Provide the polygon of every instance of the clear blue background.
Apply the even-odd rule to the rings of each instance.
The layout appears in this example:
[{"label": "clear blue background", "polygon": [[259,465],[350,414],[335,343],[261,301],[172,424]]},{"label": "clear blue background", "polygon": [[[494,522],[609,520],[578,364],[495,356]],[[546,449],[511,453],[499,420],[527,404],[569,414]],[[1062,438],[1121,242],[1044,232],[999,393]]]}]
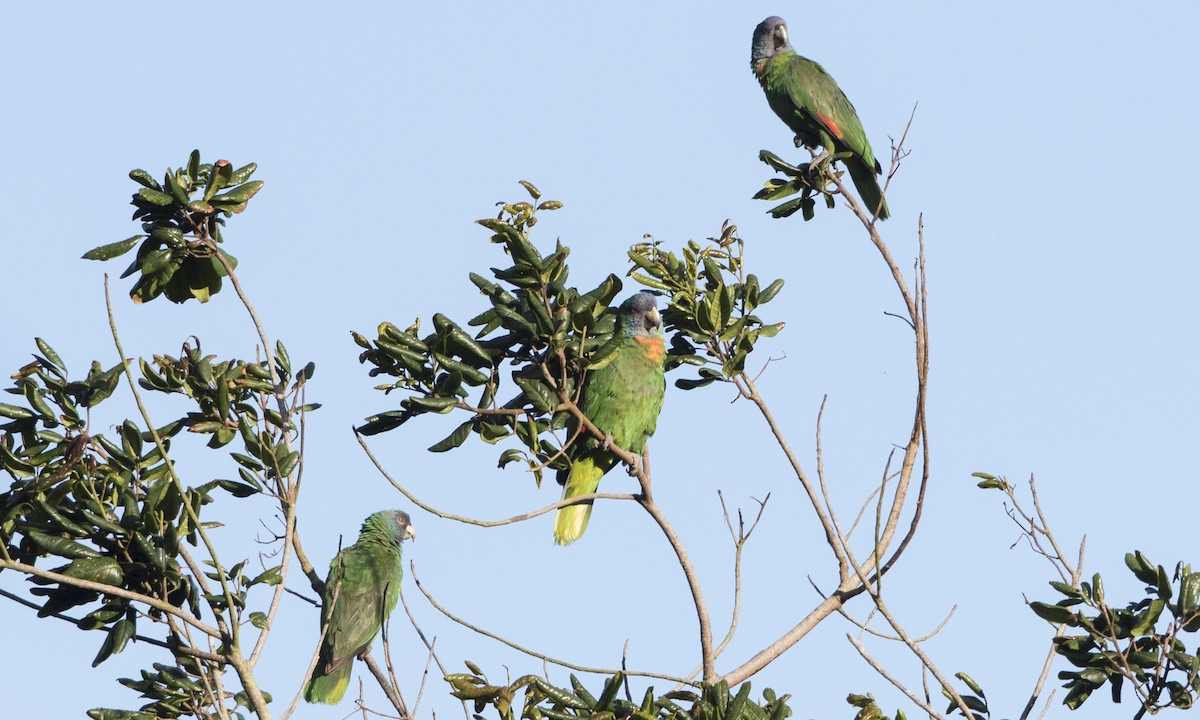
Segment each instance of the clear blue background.
[{"label": "clear blue background", "polygon": [[[888,196],[894,218],[881,226],[900,264],[912,267],[919,215],[925,214],[932,364],[929,406],[932,482],[923,529],[885,585],[892,606],[913,634],[925,634],[957,604],[958,613],[926,649],[947,673],[966,671],[985,686],[997,717],[1019,716],[1046,654],[1051,630],[1024,607],[1023,598],[1051,600],[1052,570],[1020,543],[997,494],[974,489],[973,470],[1037,479],[1043,505],[1064,546],[1088,535],[1087,573],[1105,572],[1110,599],[1138,591],[1120,559],[1136,547],[1161,564],[1196,559],[1197,345],[1195,71],[1200,65],[1195,4],[758,3],[689,4],[458,3],[440,10],[400,3],[16,4],[7,8],[0,54],[0,248],[0,364],[6,376],[29,360],[35,334],[49,339],[74,372],[117,362],[103,311],[102,273],[108,271],[127,354],[173,353],[193,333],[218,356],[253,356],[257,338],[231,291],[206,304],[132,306],[122,260],[106,265],[78,260],[85,250],[138,232],[130,221],[128,169],[179,166],[195,146],[210,160],[257,161],[265,188],[226,233],[241,276],[271,334],[318,368],[308,399],[325,404],[310,420],[300,526],[308,553],[322,565],[372,510],[409,505],[371,468],[349,430],[366,415],[395,405],[372,389],[348,334],[441,311],[464,320],[483,307],[465,273],[505,263],[474,220],[525,194],[515,181],[527,178],[566,208],[542,218],[533,239],[570,244],[574,280],[584,287],[625,268],[625,249],[648,233],[672,246],[717,234],[726,217],[738,224],[752,272],[788,283],[763,315],[789,325],[752,363],[775,357],[760,383],[808,472],[813,473],[815,416],[825,394],[825,465],[839,516],[851,517],[880,476],[889,451],[906,439],[913,389],[911,347],[886,270],[849,213],[821,211],[813,222],[771,220],[751,195],[772,173],[755,158],[761,148],[792,154],[790,132],[769,110],[748,66],[751,29],[768,14],[785,16],[798,51],[822,62],[852,99],[881,156],[919,102],[905,160]],[[685,674],[697,658],[696,620],[669,547],[635,505],[598,505],[586,537],[570,549],[551,548],[549,518],[487,532],[413,512],[420,540],[406,549],[426,587],[454,612],[516,641],[587,665],[617,666],[627,637],[629,667]],[[715,492],[744,508],[771,492],[766,518],[746,550],[742,626],[718,667],[729,670],[783,633],[819,601],[808,580],[830,590],[837,572],[799,487],[753,408],[718,386],[688,394],[670,388],[653,447],[656,496],[694,555],[720,638],[731,606],[731,547]],[[136,646],[92,671],[89,660],[103,638],[0,602],[6,716],[77,717],[90,706],[137,707],[135,695],[113,682],[162,657]],[[517,469],[495,470],[495,448],[425,453],[456,421],[435,417],[372,441],[398,479],[438,508],[494,519],[556,500]],[[795,717],[851,717],[845,694],[872,690],[890,714],[902,698],[860,660],[843,636],[855,627],[833,617],[753,681],[794,695]],[[316,610],[288,596],[259,672],[279,714],[295,692],[317,637]],[[543,667],[445,620],[405,583],[416,617],[453,670],[470,657],[499,682]],[[399,615],[392,652],[411,703],[427,654]],[[225,552],[257,553],[267,532],[248,515],[218,532]],[[914,688],[919,667],[902,648],[868,637],[873,652]],[[234,475],[232,465],[196,452],[180,460],[191,482]],[[420,715],[461,712],[436,680],[426,691]],[[1130,717],[1132,705],[1109,706],[1106,691],[1086,705],[1087,718]],[[107,432],[133,411],[117,404],[92,416],[92,432]],[[351,701],[337,708],[302,707],[297,717],[344,717]],[[614,472],[603,488],[628,492],[632,481]],[[21,578],[5,572],[0,588],[23,592]],[[185,407],[156,402],[160,422]],[[367,684],[368,703],[383,710],[380,693]],[[869,609],[861,598],[848,609],[861,619]]]}]

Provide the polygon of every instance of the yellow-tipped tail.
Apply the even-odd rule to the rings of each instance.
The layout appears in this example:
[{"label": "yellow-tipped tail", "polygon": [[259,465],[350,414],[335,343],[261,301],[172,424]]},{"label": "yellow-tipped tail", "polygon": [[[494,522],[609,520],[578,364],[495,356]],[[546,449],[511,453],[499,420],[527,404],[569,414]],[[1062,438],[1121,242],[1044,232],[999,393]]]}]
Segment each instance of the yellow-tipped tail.
[{"label": "yellow-tipped tail", "polygon": [[348,687],[351,676],[352,662],[347,662],[343,665],[333,670],[328,674],[322,674],[319,667],[311,679],[305,693],[305,700],[310,703],[317,703],[336,704],[341,701]]},{"label": "yellow-tipped tail", "polygon": [[[580,538],[586,529],[592,509],[591,501],[560,508],[556,511],[554,529],[554,544],[559,545],[568,545]],[[604,473],[603,469],[597,466],[591,457],[586,456],[575,461],[571,468],[567,483],[564,487],[563,499],[593,493],[597,490],[600,480]]]}]

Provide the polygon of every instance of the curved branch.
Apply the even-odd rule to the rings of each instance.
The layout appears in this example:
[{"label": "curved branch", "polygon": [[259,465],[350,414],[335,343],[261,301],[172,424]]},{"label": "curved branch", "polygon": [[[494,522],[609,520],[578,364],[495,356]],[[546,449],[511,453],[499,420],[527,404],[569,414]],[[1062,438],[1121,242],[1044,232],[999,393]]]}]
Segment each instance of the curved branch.
[{"label": "curved branch", "polygon": [[639,504],[647,511],[659,526],[675,553],[691,591],[700,627],[702,661],[704,669],[703,677],[706,682],[714,682],[716,678],[715,665],[715,656],[712,646],[711,624],[703,594],[695,569],[680,539],[650,495],[648,481],[642,486],[646,491],[638,499]]},{"label": "curved branch", "polygon": [[581,672],[606,675],[614,675],[618,672],[623,672],[627,675],[654,678],[690,685],[696,685],[681,678],[658,673],[639,671],[620,671],[616,669],[597,668],[578,665],[564,661],[522,646],[454,615],[434,599],[430,592],[426,590],[416,574],[415,564],[410,562],[410,574],[417,587],[435,609],[451,620],[477,633],[484,635],[520,652],[545,662]]},{"label": "curved branch", "polygon": [[386,471],[370,449],[362,435],[355,431],[356,438],[376,468],[394,488],[419,507],[438,517],[480,527],[498,527],[528,520],[566,506],[588,502],[598,499],[613,500],[638,501],[639,495],[614,493],[592,493],[561,500],[530,512],[499,520],[481,520],[442,511],[422,501],[410,491],[401,485]]},{"label": "curved branch", "polygon": [[[847,204],[859,219],[888,268],[904,303],[915,338],[915,365],[917,380],[913,422],[901,465],[890,508],[876,535],[877,540],[870,556],[860,565],[854,562],[850,549],[832,515],[832,507],[808,479],[752,379],[744,371],[736,378],[741,394],[757,406],[801,483],[820,522],[828,544],[840,564],[840,581],[838,589],[814,608],[803,619],[774,642],[724,677],[731,685],[740,683],[760,670],[792,646],[832,613],[840,610],[847,600],[867,590],[872,579],[878,581],[876,570],[883,572],[890,568],[908,545],[920,518],[929,469],[925,416],[928,370],[928,339],[923,228],[921,223],[919,235],[918,295],[914,297],[888,247],[879,234],[874,216],[864,211],[853,194],[847,192],[840,178],[834,175],[832,179]],[[907,533],[894,553],[881,565],[896,532],[909,491],[918,456],[921,450],[922,468],[918,504]],[[903,144],[913,120],[911,116],[901,140],[893,150],[892,165],[889,178],[895,173],[903,156]]]}]

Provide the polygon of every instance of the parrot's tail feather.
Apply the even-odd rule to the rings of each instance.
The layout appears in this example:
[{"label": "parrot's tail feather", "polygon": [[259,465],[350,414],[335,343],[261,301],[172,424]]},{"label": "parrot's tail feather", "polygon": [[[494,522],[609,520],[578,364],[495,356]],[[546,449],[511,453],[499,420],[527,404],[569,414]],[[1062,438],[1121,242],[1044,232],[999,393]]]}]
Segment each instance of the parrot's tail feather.
[{"label": "parrot's tail feather", "polygon": [[567,545],[580,538],[586,529],[592,508],[591,503],[582,503],[577,505],[561,508],[557,511],[554,529],[554,544],[559,545]]},{"label": "parrot's tail feather", "polygon": [[[314,674],[305,691],[305,700],[310,703],[318,703],[335,704],[341,701],[347,689],[350,680],[353,663],[347,663],[327,674]],[[320,672],[319,667],[316,672]]]},{"label": "parrot's tail feather", "polygon": [[872,169],[865,164],[855,158],[847,159],[846,165],[867,213],[874,214],[877,208],[879,209],[879,219],[884,220],[890,216],[889,209],[882,195],[882,190]]},{"label": "parrot's tail feather", "polygon": [[[592,508],[592,502],[587,502],[560,508],[556,512],[554,528],[554,542],[558,545],[568,545],[581,537],[586,529]],[[591,456],[586,456],[576,460],[573,464],[563,492],[564,499],[596,492],[602,475],[610,468],[599,467]]]}]

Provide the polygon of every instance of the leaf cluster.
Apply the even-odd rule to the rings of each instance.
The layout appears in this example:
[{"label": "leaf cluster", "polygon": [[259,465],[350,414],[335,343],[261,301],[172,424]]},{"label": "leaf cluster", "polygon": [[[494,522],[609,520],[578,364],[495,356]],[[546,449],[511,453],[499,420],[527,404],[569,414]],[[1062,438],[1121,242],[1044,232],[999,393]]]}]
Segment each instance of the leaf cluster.
[{"label": "leaf cluster", "polygon": [[474,415],[429,450],[441,453],[458,447],[473,433],[489,445],[516,436],[528,452],[512,449],[501,454],[500,465],[524,458],[539,480],[543,467],[565,467],[560,442],[542,436],[567,426],[570,417],[560,404],[577,397],[583,374],[616,348],[611,342],[617,323],[607,307],[623,286],[619,278],[611,274],[595,287],[584,291],[567,284],[569,249],[560,242],[548,254],[542,254],[529,239],[529,229],[536,224],[539,212],[560,209],[558,201],[540,201],[540,192],[530,183],[522,183],[534,202],[503,203],[497,217],[477,221],[492,233],[490,242],[500,245],[513,264],[491,270],[492,280],[472,272],[470,279],[490,305],[464,325],[479,329],[473,333],[441,313],[433,315],[433,332],[421,335],[419,321],[403,331],[389,322],[381,324],[373,341],[356,332],[353,340],[364,349],[359,361],[370,366],[370,375],[394,378],[391,382],[376,387],[386,393],[404,391],[399,409],[385,411],[369,417],[359,431],[368,435],[393,430],[416,416],[464,410]]},{"label": "leaf cluster", "polygon": [[737,235],[737,227],[726,221],[720,234],[703,245],[691,240],[678,253],[663,250],[659,241],[636,244],[628,253],[634,268],[630,274],[639,283],[668,293],[670,300],[663,316],[664,325],[671,333],[666,365],[669,369],[685,364],[699,367],[698,378],[677,379],[676,386],[685,390],[695,389],[717,381],[729,381],[744,371],[746,361],[761,337],[774,337],[784,327],[784,323],[765,324],[754,312],[772,300],[783,289],[784,281],[778,278],[763,287],[755,274],[745,274],[744,243]]},{"label": "leaf cluster", "polygon": [[229,162],[201,163],[199,150],[193,150],[186,165],[175,169],[167,168],[161,183],[145,170],[135,169],[128,176],[141,186],[130,201],[135,208],[133,219],[141,222],[143,234],[95,248],[83,255],[84,259],[107,260],[121,256],[140,244],[134,260],[124,272],[121,278],[140,273],[129,294],[135,303],[145,303],[161,295],[178,304],[193,298],[205,303],[218,292],[227,273],[226,266],[236,267],[237,259],[216,246],[222,242],[221,227],[230,216],[244,211],[248,202],[262,187],[262,181],[249,181],[257,166],[251,163],[235,170]]},{"label": "leaf cluster", "polygon": [[[626,686],[626,698],[617,697],[625,682],[625,674],[619,673],[605,680],[603,689],[598,696],[589,691],[575,675],[570,676],[571,688],[558,687],[535,675],[526,675],[507,685],[492,685],[475,664],[468,662],[469,673],[447,675],[445,679],[451,686],[454,697],[473,703],[476,720],[483,720],[482,713],[489,707],[494,708],[499,720],[563,720],[624,720],[629,717],[638,720],[785,720],[793,714],[787,703],[791,695],[778,697],[772,689],[764,690],[762,703],[750,698],[751,683],[743,683],[734,694],[725,680],[713,684],[701,683],[698,692],[678,689],[657,697],[652,686],[647,689],[640,703],[632,702]],[[522,689],[524,694],[519,717],[514,708],[514,702]]]},{"label": "leaf cluster", "polygon": [[[219,489],[238,499],[258,495],[271,480],[293,472],[299,454],[285,451],[282,435],[295,429],[266,403],[272,386],[263,363],[219,361],[186,342],[180,357],[155,356],[153,363],[141,359],[139,384],[147,390],[188,396],[198,409],[158,428],[146,429],[130,418],[117,423],[113,435],[89,432],[90,411],[112,396],[127,365],[105,369],[93,362],[85,379],[72,380],[64,362],[47,342],[39,338],[34,361],[17,371],[8,392],[24,402],[0,405],[0,465],[14,481],[0,496],[0,550],[6,560],[44,568],[64,579],[29,574],[32,596],[44,598],[38,614],[66,619],[86,630],[102,630],[106,634],[92,664],[99,664],[157,625],[178,666],[147,674],[139,681],[121,681],[152,701],[144,708],[164,718],[194,713],[195,696],[179,676],[201,684],[195,646],[172,617],[155,603],[162,603],[198,619],[223,613],[240,623],[251,587],[279,583],[278,565],[248,577],[244,560],[226,568],[213,557],[202,579],[184,558],[186,545],[198,546],[202,533],[221,524],[201,519]],[[180,480],[168,459],[173,438],[183,430],[212,435],[210,447],[221,447],[240,435],[244,452],[231,452],[242,480],[217,479],[193,485]],[[290,380],[290,364],[285,348],[277,347],[277,373]],[[264,613],[249,613],[248,622],[263,628]],[[311,365],[297,374],[296,387],[312,374]],[[77,607],[87,612],[79,618],[63,615]],[[106,585],[137,595],[106,593]],[[210,590],[204,580],[222,583]],[[209,687],[207,703],[215,702]]]},{"label": "leaf cluster", "polygon": [[[464,324],[478,330],[473,333],[441,313],[433,315],[433,331],[422,335],[420,320],[403,330],[388,321],[379,326],[374,340],[353,332],[370,375],[395,379],[376,388],[386,393],[404,392],[399,408],[370,415],[358,431],[367,435],[391,431],[417,416],[465,411],[473,415],[428,450],[441,453],[461,446],[472,433],[491,445],[514,436],[525,448],[502,451],[499,466],[523,460],[539,483],[545,468],[560,470],[568,466],[565,450],[578,430],[569,404],[577,402],[587,371],[604,363],[615,350],[616,317],[609,305],[622,288],[621,279],[611,274],[594,288],[583,290],[567,284],[569,248],[560,241],[545,255],[530,240],[529,231],[537,221],[537,212],[560,209],[562,203],[540,200],[540,192],[530,183],[522,183],[534,202],[502,203],[498,217],[478,221],[513,262],[509,267],[491,269],[492,280],[472,272],[469,278],[491,305]],[[761,287],[756,276],[743,274],[743,246],[734,226],[726,223],[720,237],[703,246],[690,240],[678,256],[653,242],[638,243],[629,252],[631,275],[639,284],[670,294],[663,317],[670,334],[666,370],[687,364],[700,366],[700,377],[676,382],[688,390],[739,374],[759,338],[774,336],[784,324],[764,324],[753,312],[780,292],[782,279]]]},{"label": "leaf cluster", "polygon": [[[846,700],[848,704],[859,709],[855,715],[853,720],[891,720],[877,704],[873,695],[869,693],[861,695],[851,693],[847,696]],[[895,720],[906,720],[905,714],[898,709],[895,715]]]},{"label": "leaf cluster", "polygon": [[1056,652],[1078,669],[1058,673],[1069,691],[1063,703],[1074,710],[1083,704],[1093,692],[1108,682],[1114,702],[1119,702],[1125,681],[1129,681],[1143,706],[1151,712],[1167,707],[1191,708],[1200,694],[1200,655],[1188,649],[1180,636],[1200,631],[1200,574],[1181,562],[1170,574],[1163,566],[1152,563],[1138,551],[1125,555],[1126,566],[1145,587],[1146,596],[1118,608],[1107,601],[1101,575],[1075,585],[1059,582],[1049,583],[1064,598],[1054,603],[1030,602],[1031,611],[1049,622],[1083,630],[1083,634],[1065,635],[1054,640]]},{"label": "leaf cluster", "polygon": [[[800,211],[805,222],[815,218],[816,197],[821,197],[829,210],[836,206],[835,195],[838,191],[829,178],[830,168],[834,160],[848,157],[851,153],[840,153],[830,156],[826,162],[818,164],[808,163],[793,166],[767,150],[761,150],[758,159],[786,177],[769,179],[752,198],[762,200],[775,201],[800,193],[800,197],[788,200],[766,211],[774,218],[786,218]],[[832,171],[838,177],[842,176],[840,171]]]}]

